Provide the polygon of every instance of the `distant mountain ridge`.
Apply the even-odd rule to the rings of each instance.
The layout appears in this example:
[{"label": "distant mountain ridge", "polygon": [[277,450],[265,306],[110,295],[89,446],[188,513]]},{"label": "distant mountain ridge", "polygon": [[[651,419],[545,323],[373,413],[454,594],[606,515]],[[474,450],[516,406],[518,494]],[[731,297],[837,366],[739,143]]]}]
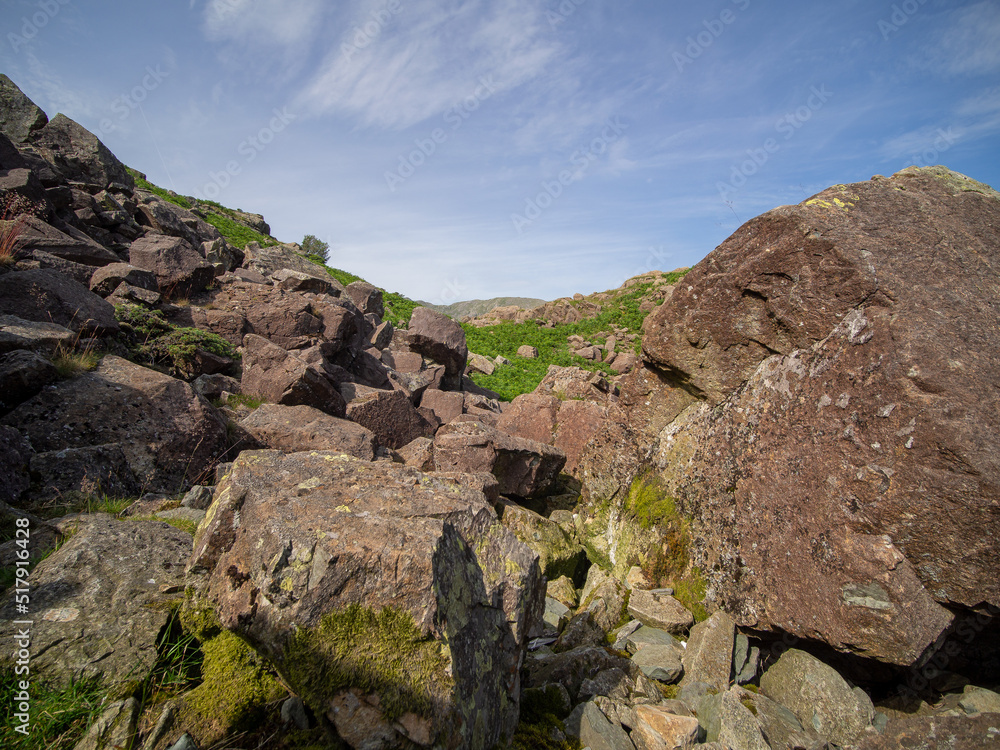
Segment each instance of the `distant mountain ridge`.
[{"label": "distant mountain ridge", "polygon": [[453,303],[449,305],[435,305],[421,301],[420,305],[433,309],[455,319],[460,319],[466,317],[478,317],[486,314],[496,308],[508,306],[516,306],[530,309],[544,304],[547,300],[519,297],[500,297],[487,300],[470,300]]}]

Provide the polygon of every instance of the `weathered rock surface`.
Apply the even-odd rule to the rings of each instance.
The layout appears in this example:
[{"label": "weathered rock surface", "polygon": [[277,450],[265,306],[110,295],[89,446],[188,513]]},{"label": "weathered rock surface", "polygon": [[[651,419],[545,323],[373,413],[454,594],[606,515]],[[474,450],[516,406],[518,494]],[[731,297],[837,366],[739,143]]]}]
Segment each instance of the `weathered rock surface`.
[{"label": "weathered rock surface", "polygon": [[88,271],[93,272],[95,267],[103,266],[110,263],[116,263],[121,260],[116,254],[79,232],[73,237],[35,217],[30,217],[26,222],[16,244],[17,250],[25,256],[40,252],[89,267]]},{"label": "weathered rock surface", "polygon": [[688,274],[671,298],[648,319],[645,354],[679,383],[708,401],[690,408],[662,433],[656,463],[670,490],[697,519],[706,539],[698,560],[708,570],[719,601],[745,626],[786,631],[887,662],[905,665],[915,662],[953,620],[943,605],[1000,604],[1000,576],[990,540],[1000,535],[1000,518],[992,509],[1000,497],[999,402],[996,361],[981,354],[1000,346],[1000,298],[994,281],[1000,243],[1000,198],[990,188],[941,168],[907,169],[889,179],[834,187],[799,205],[779,208],[750,222]]},{"label": "weathered rock surface", "polygon": [[263,404],[241,421],[241,425],[257,440],[266,447],[287,452],[298,452],[311,450],[324,451],[337,451],[365,460],[375,459],[376,442],[374,434],[363,426],[347,420],[337,418],[312,407],[304,405],[290,406],[275,404]]},{"label": "weathered rock surface", "polygon": [[106,298],[123,283],[146,290],[158,291],[156,276],[152,272],[123,263],[111,263],[96,270],[91,277],[89,284],[91,291]]},{"label": "weathered rock surface", "polygon": [[412,314],[407,332],[409,345],[412,350],[435,362],[445,366],[444,390],[460,390],[462,377],[468,356],[468,349],[464,332],[459,324],[446,316],[429,308],[417,307]]},{"label": "weathered rock surface", "polygon": [[65,115],[58,114],[32,136],[31,143],[43,157],[54,166],[63,180],[81,182],[101,190],[112,184],[133,188],[135,183],[124,166],[96,136]]},{"label": "weathered rock surface", "polygon": [[[77,531],[62,547],[37,566],[29,578],[33,625],[31,629],[31,673],[65,686],[73,679],[98,677],[106,684],[143,680],[157,659],[156,640],[170,617],[172,600],[183,585],[185,565],[192,546],[191,536],[164,523],[148,521],[116,521],[106,514],[79,517]],[[17,615],[12,591],[8,593],[1,608],[0,632],[7,643],[13,643],[17,627],[12,622],[24,618]],[[10,659],[10,651],[5,649],[2,657]]]},{"label": "weathered rock surface", "polygon": [[[25,402],[3,418],[2,423],[20,429],[38,453],[112,444],[118,444],[127,457],[133,477],[149,491],[177,491],[207,471],[226,452],[226,426],[216,411],[186,383],[111,355],[103,358],[96,370],[62,382]],[[107,406],[111,401],[118,405],[113,410]]]},{"label": "weathered rock surface", "polygon": [[0,315],[0,352],[4,353],[17,349],[27,349],[46,354],[51,354],[61,347],[67,350],[71,349],[76,336],[72,330],[52,323],[26,320],[12,315]]},{"label": "weathered rock surface", "polygon": [[154,274],[160,291],[168,298],[177,298],[186,297],[204,289],[215,279],[215,270],[189,242],[181,238],[162,235],[149,235],[133,242],[129,254],[129,264]]},{"label": "weathered rock surface", "polygon": [[55,271],[47,269],[8,272],[0,277],[0,314],[10,315],[31,321],[61,325],[83,334],[102,334],[118,331],[118,326],[112,306],[81,284]]},{"label": "weathered rock surface", "polygon": [[[540,619],[545,589],[535,556],[500,525],[485,496],[453,479],[387,463],[371,463],[330,452],[283,454],[265,451],[242,453],[221,485],[197,538],[191,567],[211,571],[205,593],[215,602],[223,625],[239,634],[270,659],[296,693],[345,732],[338,708],[355,686],[355,705],[365,704],[374,735],[389,732],[397,743],[400,730],[391,720],[412,713],[410,738],[422,746],[439,742],[448,747],[486,747],[511,734],[518,717],[519,669],[531,626]],[[371,632],[347,630],[346,640],[336,641],[334,625],[345,617],[374,617],[384,606],[389,608],[373,623],[412,621],[418,641],[397,632],[402,641],[378,644],[388,652],[354,646],[371,642]],[[393,684],[379,672],[393,656],[405,660],[395,666],[407,684]]]},{"label": "weathered rock surface", "polygon": [[995,747],[1000,740],[1000,717],[996,714],[986,714],[974,717],[938,716],[934,717],[920,716],[908,717],[890,722],[883,735],[871,729],[849,746],[850,750],[979,750],[983,748]]},{"label": "weathered rock surface", "polygon": [[685,633],[694,625],[694,617],[682,604],[665,592],[650,590],[633,590],[629,600],[628,611],[634,618],[651,627],[660,629],[674,635]]},{"label": "weathered rock surface", "polygon": [[9,77],[4,74],[0,74],[0,131],[12,141],[18,143],[24,142],[48,123],[47,115],[29,99]]},{"label": "weathered rock surface", "polygon": [[434,437],[434,461],[438,471],[476,472],[483,471],[494,474],[500,483],[501,493],[523,497],[542,496],[551,490],[565,462],[565,455],[554,447],[511,436],[478,422],[457,422],[442,427]]},{"label": "weathered rock surface", "polygon": [[643,705],[636,708],[637,724],[632,733],[632,738],[638,750],[673,750],[693,747],[698,736],[699,728],[698,719],[687,716],[679,716],[659,707]]},{"label": "weathered rock surface", "polygon": [[874,710],[870,698],[858,688],[852,689],[834,669],[807,653],[796,649],[790,649],[780,657],[778,661],[766,671],[761,679],[761,690],[765,695],[791,710],[803,725],[812,727],[822,736],[841,746],[848,744],[857,738],[874,717]]},{"label": "weathered rock surface", "polygon": [[729,685],[732,668],[732,659],[735,636],[735,625],[731,617],[720,610],[704,621],[693,626],[685,651],[683,660],[684,670],[683,685],[699,682],[712,686],[717,690],[725,690]]},{"label": "weathered rock surface", "polygon": [[564,576],[571,578],[580,577],[586,565],[586,556],[584,551],[559,524],[517,504],[501,501],[499,508],[503,525],[512,531],[517,538],[538,554],[540,567],[547,579],[554,580]]},{"label": "weathered rock surface", "polygon": [[303,405],[311,406],[334,416],[342,417],[345,412],[344,399],[323,372],[302,359],[261,337],[254,334],[247,334],[243,341],[245,346],[241,387],[243,393],[260,397],[269,402],[289,406]]},{"label": "weathered rock surface", "polygon": [[395,449],[401,448],[419,437],[428,437],[434,433],[434,427],[414,407],[404,392],[396,390],[391,391],[373,390],[347,404],[346,413],[347,418],[370,430],[376,437],[381,445]]}]

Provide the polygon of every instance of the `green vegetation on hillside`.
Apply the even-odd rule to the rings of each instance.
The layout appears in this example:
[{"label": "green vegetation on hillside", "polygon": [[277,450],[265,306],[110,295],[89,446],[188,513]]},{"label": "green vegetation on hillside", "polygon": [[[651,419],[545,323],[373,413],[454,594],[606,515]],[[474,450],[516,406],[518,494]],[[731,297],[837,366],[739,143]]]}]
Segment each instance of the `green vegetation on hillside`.
[{"label": "green vegetation on hillside", "polygon": [[[421,304],[398,293],[390,292],[380,288],[383,295],[384,313],[383,320],[390,322],[395,328],[407,328],[413,310]],[[323,267],[329,275],[345,286],[356,281],[365,281],[363,278],[341,269],[331,267],[325,263],[322,256],[315,254],[304,254],[304,257],[314,263]]]},{"label": "green vegetation on hillside", "polygon": [[126,168],[129,174],[133,177],[136,187],[151,192],[161,198],[174,204],[186,209],[190,209],[192,205],[188,199],[173,192],[155,185],[147,180],[144,174],[127,166]]},{"label": "green vegetation on hillside", "polygon": [[[511,360],[511,365],[499,366],[493,375],[474,374],[473,379],[477,384],[499,393],[505,400],[511,400],[520,394],[533,391],[544,377],[550,365],[577,366],[593,371],[612,373],[611,369],[602,363],[587,360],[571,354],[567,338],[575,334],[591,341],[598,333],[608,333],[613,325],[623,329],[629,333],[640,334],[643,321],[648,313],[639,308],[653,286],[651,282],[633,286],[602,302],[602,311],[595,316],[573,323],[544,327],[534,320],[521,323],[504,322],[493,326],[480,327],[464,324],[469,350],[493,359],[499,355]],[[539,352],[538,359],[527,359],[516,356],[517,349],[524,344],[535,346]],[[674,283],[686,273],[681,271],[664,275],[668,283]]]}]

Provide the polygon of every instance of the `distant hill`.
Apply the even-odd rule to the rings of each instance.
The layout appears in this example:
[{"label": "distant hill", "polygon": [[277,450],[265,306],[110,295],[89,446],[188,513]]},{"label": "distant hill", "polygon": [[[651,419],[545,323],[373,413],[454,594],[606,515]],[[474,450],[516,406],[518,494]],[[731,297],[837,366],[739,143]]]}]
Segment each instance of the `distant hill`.
[{"label": "distant hill", "polygon": [[544,304],[546,300],[532,298],[514,297],[501,297],[487,300],[472,300],[457,302],[446,306],[420,302],[424,306],[429,307],[453,318],[458,319],[465,317],[479,317],[498,307],[511,306],[516,306],[530,309]]}]

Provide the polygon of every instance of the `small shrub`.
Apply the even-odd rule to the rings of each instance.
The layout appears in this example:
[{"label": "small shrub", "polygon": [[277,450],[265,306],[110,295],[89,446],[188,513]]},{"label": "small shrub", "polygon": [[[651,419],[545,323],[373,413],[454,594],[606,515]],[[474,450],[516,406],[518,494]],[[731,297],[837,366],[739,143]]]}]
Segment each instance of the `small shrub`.
[{"label": "small shrub", "polygon": [[69,379],[85,372],[93,371],[99,363],[101,358],[95,353],[91,351],[77,352],[58,351],[53,355],[52,362],[59,376],[64,379]]},{"label": "small shrub", "polygon": [[326,265],[329,259],[329,244],[310,234],[304,236],[304,238],[300,246],[303,254],[315,262],[321,265]]}]

